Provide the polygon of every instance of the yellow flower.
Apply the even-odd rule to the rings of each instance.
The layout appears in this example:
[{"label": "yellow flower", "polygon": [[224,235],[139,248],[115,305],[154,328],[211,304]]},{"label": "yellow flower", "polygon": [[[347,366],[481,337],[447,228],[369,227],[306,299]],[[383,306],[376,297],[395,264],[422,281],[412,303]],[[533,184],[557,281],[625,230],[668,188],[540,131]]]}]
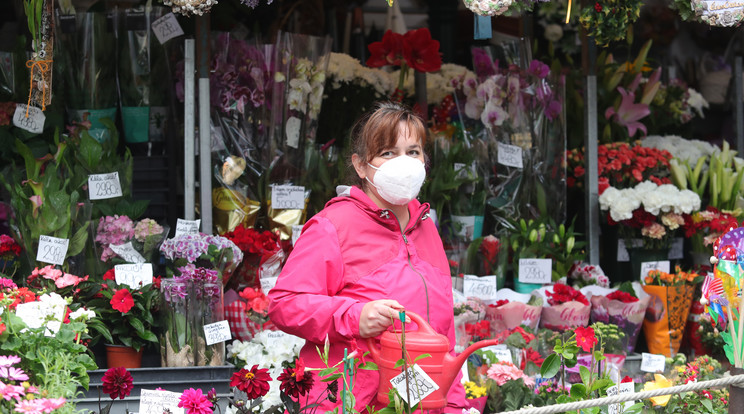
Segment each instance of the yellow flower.
[{"label": "yellow flower", "polygon": [[[644,385],[643,391],[649,391],[658,389],[671,387],[673,385],[671,381],[667,379],[661,374],[655,374],[655,381],[651,382],[646,382]],[[666,406],[672,395],[665,395],[651,398],[650,399],[654,405],[659,406]]]}]

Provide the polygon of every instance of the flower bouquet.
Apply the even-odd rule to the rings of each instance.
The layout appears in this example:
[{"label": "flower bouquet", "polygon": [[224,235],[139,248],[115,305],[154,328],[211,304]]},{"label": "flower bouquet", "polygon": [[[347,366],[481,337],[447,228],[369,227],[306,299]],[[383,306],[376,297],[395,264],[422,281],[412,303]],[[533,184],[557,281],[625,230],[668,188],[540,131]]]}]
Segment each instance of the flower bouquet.
[{"label": "flower bouquet", "polygon": [[269,299],[260,288],[245,287],[239,294],[240,299],[236,299],[225,305],[226,318],[230,326],[231,333],[234,339],[246,341],[250,340],[259,332],[266,330],[276,330],[274,324],[269,320],[267,311],[269,303]]},{"label": "flower bouquet", "polygon": [[546,304],[542,308],[540,320],[540,327],[556,330],[560,331],[577,327],[583,327],[588,326],[591,308],[590,303],[584,294],[577,290],[560,282],[555,284],[538,290],[543,296]]},{"label": "flower bouquet", "polygon": [[683,336],[692,299],[696,284],[702,280],[701,276],[693,272],[684,272],[678,265],[673,273],[668,273],[658,270],[651,270],[643,280],[643,289],[650,297],[643,324],[643,328],[649,351],[656,354],[663,354],[669,357],[674,356],[679,350]]},{"label": "flower bouquet", "polygon": [[164,241],[160,247],[160,251],[167,260],[167,271],[169,276],[179,274],[182,267],[189,264],[193,264],[199,267],[216,270],[222,283],[226,284],[243,258],[243,253],[234,243],[225,237],[200,234],[184,234]]},{"label": "flower bouquet", "polygon": [[580,289],[586,286],[596,286],[604,288],[609,288],[609,278],[607,277],[599,266],[592,265],[585,262],[577,262],[569,271],[566,282],[576,289]]},{"label": "flower bouquet", "polygon": [[[455,347],[459,350],[464,350],[470,343],[472,339],[473,329],[473,325],[484,319],[486,310],[486,307],[479,298],[468,298],[465,302],[455,305],[454,310],[454,318],[456,342]],[[490,335],[490,327],[487,334]],[[472,326],[468,329],[468,325]],[[483,330],[481,328],[479,332]]]},{"label": "flower bouquet", "polygon": [[7,277],[12,278],[20,265],[18,258],[21,253],[21,247],[13,238],[4,234],[0,236],[0,277]]},{"label": "flower bouquet", "polygon": [[146,218],[135,222],[127,216],[104,216],[99,219],[93,238],[95,242],[96,254],[104,270],[108,270],[116,264],[129,263],[146,263],[157,264],[159,260],[159,248],[167,236],[168,232],[168,226],[162,226],[152,219]]},{"label": "flower bouquet", "polygon": [[618,289],[607,289],[591,288],[592,295],[590,299],[592,305],[590,319],[593,324],[598,322],[617,325],[624,334],[625,342],[623,353],[631,354],[635,348],[637,339],[640,332],[650,298],[637,282],[630,283],[626,282]]},{"label": "flower bouquet", "polygon": [[489,366],[486,376],[486,386],[488,394],[487,406],[489,411],[494,412],[517,410],[522,407],[531,403],[534,393],[532,389],[535,384],[534,379],[528,376],[521,370],[513,364],[509,362],[496,362]]},{"label": "flower bouquet", "polygon": [[691,240],[692,246],[692,252],[698,253],[707,261],[712,254],[714,242],[725,233],[739,226],[739,219],[728,212],[721,211],[712,206],[709,206],[704,210],[696,212],[689,216],[685,217],[685,237]]},{"label": "flower bouquet", "polygon": [[271,279],[275,281],[278,276],[285,258],[284,250],[282,248],[279,235],[268,231],[262,231],[240,224],[232,231],[224,234],[223,237],[233,242],[243,253],[243,258],[235,272],[234,282],[230,284],[240,290],[243,286],[260,287],[262,279]]},{"label": "flower bouquet", "polygon": [[485,318],[490,321],[492,330],[496,334],[522,326],[528,327],[535,331],[540,319],[542,308],[542,300],[539,295],[533,295],[521,294],[506,288],[497,290],[496,303],[488,304],[486,310]]}]

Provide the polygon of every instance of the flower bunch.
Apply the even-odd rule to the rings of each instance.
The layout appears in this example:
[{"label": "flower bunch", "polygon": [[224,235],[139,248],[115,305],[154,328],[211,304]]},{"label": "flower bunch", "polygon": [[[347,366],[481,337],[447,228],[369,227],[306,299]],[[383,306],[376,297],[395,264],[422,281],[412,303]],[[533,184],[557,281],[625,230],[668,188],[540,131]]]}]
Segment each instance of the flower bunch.
[{"label": "flower bunch", "polygon": [[703,277],[693,271],[688,272],[682,271],[681,266],[676,266],[674,273],[669,273],[658,270],[653,270],[649,271],[648,275],[644,277],[643,281],[646,285],[667,286],[679,286],[689,284],[697,284]]},{"label": "flower bunch", "polygon": [[173,273],[175,268],[194,263],[200,267],[206,267],[217,270],[225,283],[242,259],[244,254],[232,241],[222,236],[207,235],[201,234],[184,234],[164,241],[159,248],[167,260],[172,261],[172,267],[168,270]]},{"label": "flower bunch", "polygon": [[700,158],[707,157],[717,151],[717,147],[706,141],[684,138],[677,135],[650,135],[640,141],[640,145],[650,148],[654,148],[660,150],[664,150],[670,153],[673,159],[675,159],[679,162],[686,162],[694,166]]},{"label": "flower bunch", "polygon": [[492,274],[498,264],[498,257],[501,250],[501,241],[493,235],[489,235],[484,238],[480,244],[478,251],[483,263],[483,268],[486,275]]},{"label": "flower bunch", "polygon": [[243,253],[243,260],[239,268],[236,272],[240,283],[246,283],[250,286],[254,286],[261,277],[271,277],[275,276],[284,259],[284,252],[281,245],[279,234],[268,231],[260,231],[254,228],[245,226],[241,223],[232,231],[224,234],[223,236],[234,243]]},{"label": "flower bunch", "polygon": [[486,387],[479,385],[472,381],[468,381],[464,383],[464,386],[466,394],[466,398],[473,399],[482,397],[486,395]]},{"label": "flower bunch", "polygon": [[701,200],[697,194],[689,190],[680,190],[672,184],[658,185],[650,181],[645,181],[632,188],[618,189],[614,187],[607,188],[599,197],[600,210],[608,212],[608,221],[610,225],[620,224],[619,231],[621,236],[625,239],[628,246],[632,246],[632,239],[641,236],[644,246],[648,248],[660,248],[669,246],[676,231],[682,228],[685,222],[685,215],[691,214],[700,209]]},{"label": "flower bunch", "polygon": [[595,322],[589,326],[594,330],[595,334],[601,342],[601,347],[603,351],[609,354],[625,354],[627,341],[625,333],[616,325],[612,323]]},{"label": "flower bunch", "polygon": [[579,302],[585,305],[589,305],[589,302],[586,297],[580,291],[561,283],[555,283],[551,292],[550,289],[544,293],[548,296],[548,303],[553,306],[555,306],[573,301]]},{"label": "flower bunch", "polygon": [[570,284],[577,289],[588,285],[597,285],[601,287],[609,287],[609,278],[604,273],[599,266],[595,266],[587,263],[582,262],[574,265],[569,271],[567,280]]},{"label": "flower bunch", "polygon": [[555,382],[552,380],[548,380],[536,386],[534,390],[536,401],[541,402],[540,406],[550,405],[555,404],[558,397],[569,394],[570,390],[559,383]]},{"label": "flower bunch", "polygon": [[724,331],[720,324],[714,323],[711,315],[707,313],[703,313],[700,317],[697,331],[697,335],[705,348],[709,354],[718,357],[722,357],[724,353],[725,340],[721,334]]},{"label": "flower bunch", "polygon": [[464,0],[465,6],[474,13],[481,16],[497,16],[507,11],[514,1],[515,0]]},{"label": "flower bunch", "polygon": [[21,247],[12,237],[2,234],[4,235],[0,235],[0,260],[2,264],[0,268],[0,274],[9,276],[13,276],[20,264],[17,258],[21,252]]},{"label": "flower bunch", "polygon": [[693,251],[698,252],[712,254],[712,246],[718,238],[727,232],[735,228],[739,227],[739,219],[730,212],[721,211],[712,206],[708,206],[705,210],[699,211],[685,217],[685,237],[691,240]]},{"label": "flower bunch", "polygon": [[[125,216],[102,216],[97,224],[95,239],[97,251],[101,262],[115,264],[137,262],[146,262],[151,263],[156,262],[157,258],[153,256],[160,244],[167,235],[167,229],[162,226],[152,219],[146,218],[136,222]],[[118,253],[112,250],[131,242],[131,249],[125,248]]]},{"label": "flower bunch", "polygon": [[56,290],[71,287],[77,287],[80,283],[88,280],[89,276],[80,277],[64,272],[53,265],[48,265],[41,269],[35,268],[27,279],[27,284],[31,287],[37,289],[47,289]]},{"label": "flower bunch", "polygon": [[648,118],[649,133],[669,133],[673,131],[680,133],[684,132],[684,125],[689,122],[697,116],[704,118],[704,109],[709,107],[708,103],[699,92],[694,89],[689,87],[685,82],[680,79],[672,79],[669,83],[660,85],[658,91],[649,105],[650,115]]},{"label": "flower bunch", "polygon": [[[598,169],[600,194],[609,187],[625,188],[633,186],[644,181],[652,181],[659,185],[669,183],[669,167],[672,156],[668,151],[622,142],[607,143],[598,146]],[[584,147],[568,150],[566,155],[567,167],[567,187],[583,188],[586,169],[584,158]]]},{"label": "flower bunch", "polygon": [[643,3],[641,0],[632,0],[628,1],[620,0],[603,0],[590,3],[581,10],[580,23],[587,30],[589,35],[593,37],[597,45],[606,46],[611,42],[626,39],[628,28],[637,20],[640,15],[640,9]]},{"label": "flower bunch", "polygon": [[0,402],[0,406],[3,412],[38,413],[49,413],[64,406],[67,402],[65,397],[53,398],[42,394],[42,390],[40,390],[29,382],[29,377],[23,368],[15,365],[20,365],[21,361],[20,357],[16,355],[4,355],[0,357],[0,389],[2,389],[3,398]]},{"label": "flower bunch", "polygon": [[470,341],[475,342],[485,339],[488,339],[491,335],[491,328],[489,320],[483,320],[473,323],[465,323],[465,332],[471,337]]},{"label": "flower bunch", "polygon": [[100,260],[104,262],[108,261],[117,255],[109,247],[111,244],[116,245],[120,245],[132,239],[134,235],[134,222],[127,216],[113,215],[115,216],[105,216],[100,218],[96,231],[96,236],[94,240],[99,244],[102,249]]},{"label": "flower bunch", "polygon": [[521,379],[529,387],[533,387],[535,383],[534,379],[525,375],[522,371],[513,364],[509,362],[496,362],[489,367],[487,373],[488,378],[496,382],[499,386],[503,386],[507,382]]},{"label": "flower bunch", "polygon": [[633,303],[639,301],[639,298],[627,292],[620,290],[616,290],[605,296],[611,300],[616,300],[625,303]]},{"label": "flower bunch", "polygon": [[[729,391],[725,388],[720,390],[704,390],[652,398],[645,404],[650,408],[654,406],[664,407],[664,413],[688,413],[696,407],[704,406],[711,412],[725,412],[728,406],[729,398]],[[673,369],[671,378],[667,378],[659,374],[655,374],[655,380],[644,383],[644,391],[686,384],[691,382],[711,380],[720,378],[723,374],[720,362],[708,356],[704,355],[696,358],[690,363],[677,366]]]}]

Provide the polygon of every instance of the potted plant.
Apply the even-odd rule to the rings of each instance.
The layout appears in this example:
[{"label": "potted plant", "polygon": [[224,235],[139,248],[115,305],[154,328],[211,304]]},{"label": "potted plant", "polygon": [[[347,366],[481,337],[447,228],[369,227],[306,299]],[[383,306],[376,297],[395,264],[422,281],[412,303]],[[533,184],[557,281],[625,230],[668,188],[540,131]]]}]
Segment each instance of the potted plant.
[{"label": "potted plant", "polygon": [[[96,339],[103,338],[106,342],[108,367],[123,366],[129,368],[137,368],[141,363],[142,352],[144,347],[150,343],[157,344],[158,338],[155,332],[159,325],[158,321],[153,315],[159,304],[159,293],[160,277],[155,277],[152,283],[136,287],[116,283],[114,276],[115,272],[112,268],[103,277],[103,282],[99,284],[93,299],[89,301],[89,306],[95,311],[96,316],[89,324],[98,334]],[[123,364],[116,361],[116,354],[134,354],[131,362]]]}]

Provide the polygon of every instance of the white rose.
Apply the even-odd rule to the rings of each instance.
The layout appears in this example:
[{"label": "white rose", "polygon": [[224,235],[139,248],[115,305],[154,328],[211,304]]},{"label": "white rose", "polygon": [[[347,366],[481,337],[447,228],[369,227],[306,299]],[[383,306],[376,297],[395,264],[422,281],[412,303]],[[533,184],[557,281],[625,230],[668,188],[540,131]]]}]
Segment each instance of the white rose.
[{"label": "white rose", "polygon": [[563,30],[561,26],[557,24],[548,24],[544,30],[544,35],[545,39],[551,42],[556,42],[563,37]]}]

